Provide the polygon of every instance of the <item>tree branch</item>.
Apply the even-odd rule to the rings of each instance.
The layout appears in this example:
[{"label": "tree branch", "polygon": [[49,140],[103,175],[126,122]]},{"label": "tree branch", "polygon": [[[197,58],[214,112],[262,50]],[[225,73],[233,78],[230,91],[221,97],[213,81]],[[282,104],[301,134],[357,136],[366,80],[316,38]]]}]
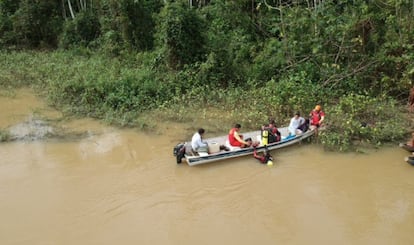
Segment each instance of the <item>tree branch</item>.
[{"label": "tree branch", "polygon": [[323,85],[324,86],[325,86],[335,81],[334,85],[343,80],[354,75],[372,65],[376,63],[375,61],[370,62],[370,63],[363,65],[363,62],[362,62],[354,69],[350,72],[346,73],[345,75],[341,74],[335,74],[331,76],[322,83]]}]

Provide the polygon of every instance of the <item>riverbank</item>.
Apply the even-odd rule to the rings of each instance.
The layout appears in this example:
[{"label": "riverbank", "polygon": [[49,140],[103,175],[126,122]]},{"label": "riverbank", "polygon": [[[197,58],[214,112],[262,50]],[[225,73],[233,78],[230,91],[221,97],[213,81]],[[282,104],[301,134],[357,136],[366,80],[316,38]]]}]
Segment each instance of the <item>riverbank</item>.
[{"label": "riverbank", "polygon": [[[45,100],[36,95],[33,89],[23,87],[19,89],[12,89],[4,90],[0,99],[3,105],[8,108],[9,113],[5,113],[0,128],[0,141],[29,140],[78,140],[88,136],[91,132],[87,129],[80,131],[72,131],[68,125],[74,119],[79,121],[79,117],[73,117],[73,115],[56,110],[48,106]],[[217,136],[227,134],[228,130],[235,123],[231,120],[235,117],[231,112],[224,112],[216,108],[205,108],[201,109],[188,106],[185,110],[181,109],[179,105],[174,105],[169,109],[163,108],[154,110],[149,113],[144,113],[137,118],[137,122],[141,123],[141,127],[131,127],[144,132],[156,135],[169,135],[176,138],[176,142],[171,142],[172,145],[179,141],[187,141],[196,130],[200,127],[206,128],[209,137]],[[353,145],[358,145],[358,151],[363,152],[373,147],[381,147],[381,145],[374,145],[356,139]],[[406,118],[403,121],[408,125],[406,135],[413,128],[414,122],[414,115],[407,112],[400,114]],[[15,115],[13,111],[21,109],[26,104],[32,105],[32,111],[26,111],[27,115],[23,117]],[[252,121],[251,124],[244,125],[243,130],[247,131],[251,130],[255,130],[261,125],[256,122],[256,127]],[[382,145],[395,145],[406,140],[403,135],[400,140],[395,140]],[[331,118],[329,114],[327,117],[327,125]],[[321,139],[317,142],[324,145]],[[341,149],[333,149],[337,151]]]},{"label": "riverbank", "polygon": [[0,87],[11,92],[2,92],[5,96],[20,87],[29,87],[49,105],[59,111],[66,117],[83,117],[97,119],[114,126],[136,128],[140,130],[160,134],[165,133],[165,125],[172,122],[186,124],[189,131],[194,132],[198,127],[203,127],[214,135],[222,135],[236,123],[240,123],[245,131],[255,130],[267,122],[269,118],[274,118],[278,126],[286,126],[295,112],[300,111],[305,117],[319,102],[326,114],[326,133],[320,133],[320,142],[328,150],[354,151],[367,146],[378,147],[385,144],[396,143],[404,139],[408,133],[409,124],[407,120],[400,120],[406,116],[405,107],[393,98],[384,94],[374,97],[364,94],[348,93],[344,94],[312,82],[302,73],[293,80],[289,77],[277,81],[272,79],[263,86],[257,86],[253,83],[226,88],[204,86],[202,85],[192,86],[190,81],[181,80],[175,72],[150,69],[143,65],[143,60],[131,59],[122,60],[98,55],[88,55],[62,51],[52,52],[0,52],[0,65],[2,69],[0,76]]}]

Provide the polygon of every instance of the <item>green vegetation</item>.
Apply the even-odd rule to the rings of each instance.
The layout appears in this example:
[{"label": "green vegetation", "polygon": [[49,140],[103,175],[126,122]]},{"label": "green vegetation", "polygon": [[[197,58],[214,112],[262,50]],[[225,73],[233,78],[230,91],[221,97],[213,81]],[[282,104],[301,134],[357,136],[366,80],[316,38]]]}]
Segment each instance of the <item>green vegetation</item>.
[{"label": "green vegetation", "polygon": [[305,115],[318,103],[325,109],[327,130],[321,133],[320,142],[328,149],[346,151],[368,146],[378,146],[403,139],[411,126],[403,107],[414,78],[414,27],[412,2],[396,0],[385,1],[252,1],[242,0],[230,1],[92,0],[51,1],[3,0],[0,4],[0,88],[32,86],[54,106],[67,113],[98,118],[122,126],[153,128],[161,121],[185,122],[196,127],[202,125],[213,132],[223,133],[235,122],[240,122],[245,129],[255,129],[270,117],[275,117],[278,125],[286,125],[294,112],[299,110]]},{"label": "green vegetation", "polygon": [[324,145],[330,149],[344,151],[352,149],[358,146],[380,146],[387,142],[395,142],[405,135],[408,123],[404,122],[404,116],[399,114],[399,109],[394,100],[388,98],[384,96],[380,96],[376,98],[363,95],[350,94],[342,97],[338,105],[329,110],[329,130],[321,132],[320,137]]},{"label": "green vegetation", "polygon": [[5,130],[0,129],[0,142],[8,141],[10,137],[9,133]]}]

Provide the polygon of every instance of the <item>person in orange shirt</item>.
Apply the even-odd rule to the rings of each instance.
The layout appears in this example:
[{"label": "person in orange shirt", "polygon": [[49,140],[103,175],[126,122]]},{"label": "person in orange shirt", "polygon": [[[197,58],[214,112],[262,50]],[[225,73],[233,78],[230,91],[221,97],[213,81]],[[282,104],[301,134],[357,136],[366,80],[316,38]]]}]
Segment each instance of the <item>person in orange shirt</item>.
[{"label": "person in orange shirt", "polygon": [[251,146],[252,142],[252,140],[250,139],[245,140],[243,139],[243,135],[239,134],[241,126],[239,123],[235,124],[233,128],[229,131],[228,138],[230,145],[235,147],[239,147],[243,148]]}]

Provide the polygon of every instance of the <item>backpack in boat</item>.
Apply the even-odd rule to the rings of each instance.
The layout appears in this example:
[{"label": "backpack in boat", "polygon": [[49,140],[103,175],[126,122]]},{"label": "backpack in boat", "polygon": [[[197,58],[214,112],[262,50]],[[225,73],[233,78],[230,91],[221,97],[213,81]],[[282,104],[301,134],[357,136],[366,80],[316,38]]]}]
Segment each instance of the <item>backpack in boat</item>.
[{"label": "backpack in boat", "polygon": [[185,149],[186,149],[185,145],[187,144],[184,143],[180,143],[176,145],[173,149],[173,155],[176,156],[177,165],[178,164],[182,162],[182,158],[184,157],[185,153]]}]

